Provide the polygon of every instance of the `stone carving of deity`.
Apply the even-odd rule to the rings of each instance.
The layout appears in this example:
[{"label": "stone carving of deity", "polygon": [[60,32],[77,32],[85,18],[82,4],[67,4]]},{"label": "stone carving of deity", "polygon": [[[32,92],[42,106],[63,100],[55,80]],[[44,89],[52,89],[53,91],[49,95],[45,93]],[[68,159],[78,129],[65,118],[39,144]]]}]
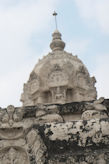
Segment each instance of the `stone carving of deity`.
[{"label": "stone carving of deity", "polygon": [[19,150],[19,151],[14,148],[10,148],[10,149],[2,153],[2,156],[0,156],[0,164],[22,164],[20,163],[24,164],[28,164],[26,153],[23,152]]},{"label": "stone carving of deity", "polygon": [[57,87],[56,90],[55,99],[57,100],[58,99],[62,99],[64,95],[63,94],[60,89],[60,87]]}]

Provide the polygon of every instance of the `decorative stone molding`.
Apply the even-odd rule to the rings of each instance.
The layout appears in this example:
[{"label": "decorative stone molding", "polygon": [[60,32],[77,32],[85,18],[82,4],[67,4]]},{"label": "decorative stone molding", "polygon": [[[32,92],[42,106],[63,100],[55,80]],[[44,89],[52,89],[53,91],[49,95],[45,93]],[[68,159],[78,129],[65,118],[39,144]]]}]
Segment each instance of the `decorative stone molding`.
[{"label": "decorative stone molding", "polygon": [[99,118],[97,119],[104,118],[108,118],[107,114],[101,111],[93,110],[88,110],[84,112],[83,113],[81,118],[84,120],[96,119]]},{"label": "decorative stone molding", "polygon": [[[101,101],[101,99],[94,102],[80,102],[74,103],[53,105],[53,104],[44,105],[42,104],[35,106],[23,107],[19,109],[9,105],[7,109],[0,109],[0,120],[1,118],[0,127],[0,164],[9,164],[7,163],[16,164],[20,164],[22,160],[22,164],[62,164],[66,164],[75,163],[79,164],[84,163],[91,163],[100,164],[104,164],[109,162],[109,128],[108,130],[109,124],[109,119],[106,114],[104,118],[96,118],[91,117],[87,120],[81,120],[81,118],[78,120],[73,120],[74,117],[78,117],[76,116],[86,112],[90,109],[92,113],[95,112],[95,108],[90,108],[90,104],[91,105],[102,103],[101,105],[105,105],[99,110],[96,110],[97,113],[101,112],[102,114],[106,112],[108,113],[109,106],[104,104],[109,104],[108,103],[108,100]],[[70,114],[71,122],[70,119],[66,122],[64,118],[69,116]],[[5,118],[5,122],[1,122],[3,117]]]},{"label": "decorative stone molding", "polygon": [[[15,164],[20,164],[22,161],[22,164],[31,164],[35,163],[40,164],[44,164],[46,159],[46,147],[43,142],[37,130],[36,129],[32,129],[26,133],[23,133],[23,136],[19,136],[19,138],[11,137],[11,140],[9,140],[9,138],[4,137],[4,140],[2,137],[2,140],[0,142],[0,164],[10,164],[8,163]],[[16,137],[15,131],[13,131],[13,133]],[[5,133],[8,134],[9,136],[9,133]]]},{"label": "decorative stone molding", "polygon": [[22,164],[29,164],[28,156],[27,156],[26,152],[25,152],[21,149],[18,147],[19,148],[15,147],[8,147],[10,148],[6,148],[6,149],[1,151],[0,156],[0,164],[10,164],[8,163],[13,164],[20,164],[22,160]]},{"label": "decorative stone molding", "polygon": [[11,126],[13,126],[14,122],[18,122],[22,120],[23,115],[23,111],[22,108],[18,108],[14,109],[16,108],[12,105],[10,105],[5,109],[1,109],[0,112],[0,121],[3,123],[7,123]]},{"label": "decorative stone molding", "polygon": [[108,118],[108,112],[106,106],[105,107],[102,103],[104,102],[104,98],[102,97],[97,100],[91,103],[87,103],[85,107],[85,110],[82,114],[81,118],[84,120],[94,119],[99,118],[99,119],[104,118]]},{"label": "decorative stone molding", "polygon": [[61,39],[61,34],[57,31],[55,31],[53,35],[53,40],[50,46],[52,46],[51,47],[53,51],[46,56],[37,63],[32,72],[28,81],[27,82],[24,86],[24,88],[23,93],[21,97],[21,101],[23,102],[23,106],[31,106],[36,105],[40,103],[41,104],[61,103],[61,104],[65,103],[74,102],[89,101],[96,100],[97,95],[96,91],[95,84],[96,81],[94,77],[90,77],[90,76],[87,69],[82,62],[77,56],[73,56],[73,55],[63,50],[65,45],[63,41]]},{"label": "decorative stone molding", "polygon": [[51,41],[50,47],[52,50],[53,51],[62,51],[64,49],[65,45],[65,44],[61,39],[61,34],[58,30],[54,30],[56,31],[52,34],[53,38],[52,43]]}]

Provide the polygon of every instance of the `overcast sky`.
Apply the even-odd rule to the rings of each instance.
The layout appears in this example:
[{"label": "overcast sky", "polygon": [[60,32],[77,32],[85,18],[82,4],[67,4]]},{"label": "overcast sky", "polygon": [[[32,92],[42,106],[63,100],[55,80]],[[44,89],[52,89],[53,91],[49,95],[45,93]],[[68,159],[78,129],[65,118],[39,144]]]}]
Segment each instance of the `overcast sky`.
[{"label": "overcast sky", "polygon": [[96,86],[98,93],[98,97],[102,96],[109,99],[109,0],[0,0],[0,106],[5,107],[11,104],[17,106],[21,106],[20,100],[20,96],[22,92],[23,88],[23,84],[28,80],[30,72],[31,72],[34,66],[38,61],[38,59],[47,54],[50,50],[49,45],[52,39],[51,35],[55,29],[55,25],[54,20],[52,14],[54,10],[58,12],[58,28],[62,35],[63,40],[66,42],[66,46],[65,50],[72,53],[80,58],[87,67],[91,76],[95,75],[97,82]]}]

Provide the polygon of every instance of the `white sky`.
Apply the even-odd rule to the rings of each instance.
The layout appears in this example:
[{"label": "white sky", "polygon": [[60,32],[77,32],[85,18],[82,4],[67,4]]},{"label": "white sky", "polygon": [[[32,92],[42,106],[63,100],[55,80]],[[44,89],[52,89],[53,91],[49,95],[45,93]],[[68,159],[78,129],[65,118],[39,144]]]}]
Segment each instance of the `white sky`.
[{"label": "white sky", "polygon": [[62,34],[63,38],[67,45],[66,50],[78,55],[78,56],[86,65],[91,75],[95,75],[97,81],[97,85],[98,97],[101,96],[108,98],[109,85],[109,63],[108,65],[109,57],[109,0],[68,0],[70,1],[62,0],[0,0],[0,106],[5,107],[11,104],[17,106],[21,106],[20,100],[20,96],[22,92],[23,88],[23,83],[27,81],[30,73],[40,57],[47,54],[50,51],[49,46],[51,39],[51,35],[54,30],[54,20],[52,16],[53,11],[55,10],[59,13],[58,16],[58,24],[59,30]]}]

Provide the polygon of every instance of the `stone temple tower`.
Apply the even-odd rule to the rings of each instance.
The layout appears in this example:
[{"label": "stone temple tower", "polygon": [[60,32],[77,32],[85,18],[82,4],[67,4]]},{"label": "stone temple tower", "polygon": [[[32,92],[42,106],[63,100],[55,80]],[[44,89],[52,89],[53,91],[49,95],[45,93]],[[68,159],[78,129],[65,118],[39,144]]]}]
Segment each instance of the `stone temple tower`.
[{"label": "stone temple tower", "polygon": [[51,52],[36,64],[33,70],[30,75],[29,79],[26,84],[24,84],[23,92],[21,96],[21,100],[24,106],[19,107],[15,107],[11,105],[4,109],[0,108],[0,164],[109,164],[109,99],[105,99],[102,97],[97,100],[97,94],[95,86],[96,81],[94,77],[90,77],[88,71],[80,59],[76,56],[74,56],[64,50],[66,44],[62,41],[60,32],[57,30],[55,30],[51,44],[50,43]]},{"label": "stone temple tower", "polygon": [[53,38],[51,44],[50,42],[50,47],[52,51],[50,53],[37,63],[30,75],[29,79],[26,84],[24,84],[23,94],[21,96],[21,100],[23,104],[23,106],[29,106],[38,104],[42,103],[43,104],[53,104],[74,102],[87,101],[91,101],[96,99],[97,95],[95,85],[95,81],[96,83],[95,77],[90,77],[89,73],[87,69],[82,62],[77,56],[73,56],[72,54],[67,52],[64,49],[66,44],[62,41],[61,37],[61,33],[57,30],[56,29],[52,35]]}]

